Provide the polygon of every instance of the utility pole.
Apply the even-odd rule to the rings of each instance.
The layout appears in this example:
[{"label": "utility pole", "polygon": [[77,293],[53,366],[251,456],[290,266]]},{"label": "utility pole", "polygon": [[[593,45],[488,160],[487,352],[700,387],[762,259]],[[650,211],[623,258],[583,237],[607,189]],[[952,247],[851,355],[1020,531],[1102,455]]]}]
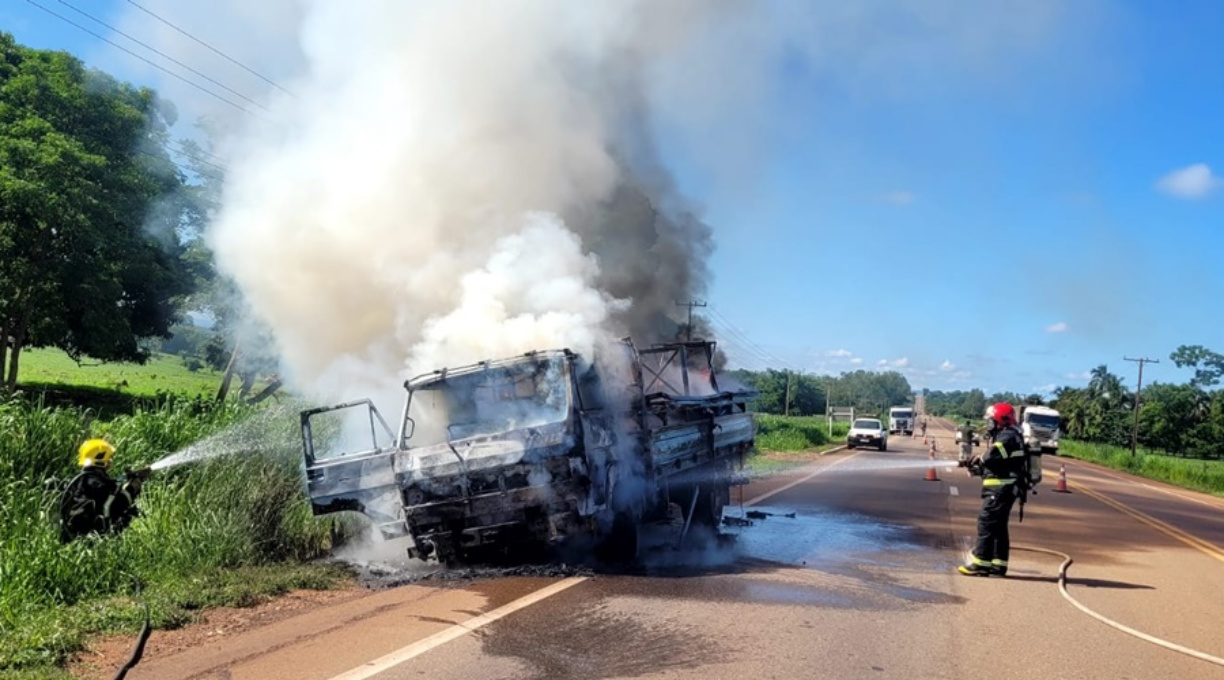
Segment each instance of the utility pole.
[{"label": "utility pole", "polygon": [[1134,358],[1124,357],[1124,360],[1139,363],[1138,379],[1138,383],[1134,401],[1134,418],[1132,434],[1132,442],[1131,451],[1133,457],[1136,453],[1138,422],[1140,399],[1142,384],[1143,368],[1145,363],[1159,363],[1158,360],[1147,358]]},{"label": "utility pole", "polygon": [[686,332],[687,336],[687,340],[691,341],[693,324],[692,320],[694,307],[706,307],[707,303],[703,301],[697,301],[693,300],[685,303],[678,302],[674,303],[679,306],[688,308],[688,319]]},{"label": "utility pole", "polygon": [[786,372],[787,381],[786,385],[784,403],[784,415],[789,416],[789,403],[791,387],[791,373],[789,369]]}]

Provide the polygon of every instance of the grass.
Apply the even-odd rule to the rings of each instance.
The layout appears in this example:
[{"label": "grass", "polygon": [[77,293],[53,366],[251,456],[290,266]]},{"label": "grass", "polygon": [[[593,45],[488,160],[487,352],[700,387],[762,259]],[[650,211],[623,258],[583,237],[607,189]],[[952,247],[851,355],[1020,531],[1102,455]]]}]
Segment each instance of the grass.
[{"label": "grass", "polygon": [[1063,439],[1060,443],[1060,456],[1080,459],[1154,480],[1168,483],[1189,489],[1224,496],[1224,460],[1198,460],[1173,457],[1140,450],[1133,456],[1128,448]]},{"label": "grass", "polygon": [[764,477],[783,472],[810,462],[815,454],[843,442],[849,428],[848,422],[834,423],[832,438],[829,434],[828,422],[824,417],[758,414],[756,418],[757,424],[756,449],[745,463],[746,472],[753,477]]},{"label": "grass", "polygon": [[829,434],[828,422],[825,418],[816,416],[786,416],[766,414],[758,414],[756,418],[757,426],[756,445],[759,450],[774,452],[788,452],[801,451],[824,446],[833,441],[839,441],[845,437],[849,428],[846,422],[834,422],[832,435]]},{"label": "grass", "polygon": [[[102,422],[86,409],[46,406],[18,399],[0,404],[0,534],[0,677],[56,678],[57,668],[97,633],[136,632],[145,612],[136,591],[149,605],[154,626],[167,628],[185,625],[200,609],[221,605],[245,606],[294,588],[324,588],[345,576],[337,567],[309,562],[329,550],[334,527],[330,520],[313,517],[302,490],[301,463],[295,417],[287,408],[255,408],[178,399]],[[123,535],[107,537],[88,536],[63,546],[58,539],[57,508],[59,489],[74,472],[75,448],[82,439],[101,434],[117,446],[116,469],[143,466],[190,445],[219,456],[157,472],[146,484],[139,503],[142,514]]]},{"label": "grass", "polygon": [[20,358],[19,384],[28,387],[67,385],[118,391],[128,395],[150,397],[168,393],[182,396],[215,395],[221,383],[222,373],[205,367],[195,371],[190,371],[183,359],[172,355],[156,354],[144,365],[128,363],[99,363],[88,360],[79,365],[59,349],[24,349]]}]

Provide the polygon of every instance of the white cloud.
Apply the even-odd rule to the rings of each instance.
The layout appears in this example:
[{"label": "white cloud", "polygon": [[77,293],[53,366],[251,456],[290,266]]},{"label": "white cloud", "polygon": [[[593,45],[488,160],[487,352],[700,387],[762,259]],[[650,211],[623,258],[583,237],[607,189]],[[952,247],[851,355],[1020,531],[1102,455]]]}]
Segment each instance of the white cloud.
[{"label": "white cloud", "polygon": [[1052,383],[1033,388],[1033,391],[1040,394],[1045,394],[1052,393],[1056,390],[1058,386]]},{"label": "white cloud", "polygon": [[940,366],[940,371],[951,371],[956,368],[954,364],[949,360],[945,360]]},{"label": "white cloud", "polygon": [[1045,327],[1045,331],[1049,333],[1060,333],[1068,331],[1069,327],[1067,323],[1061,321]]},{"label": "white cloud", "polygon": [[839,357],[843,358],[848,357],[852,357],[853,353],[848,350],[844,349],[826,351],[826,355],[830,357]]},{"label": "white cloud", "polygon": [[1091,374],[1087,371],[1079,373],[1070,373],[1066,374],[1066,378],[1072,380],[1086,381],[1091,379]]},{"label": "white cloud", "polygon": [[909,366],[909,361],[907,357],[903,357],[897,359],[890,362],[892,366],[899,368],[903,368]]},{"label": "white cloud", "polygon": [[1163,193],[1177,198],[1190,199],[1203,198],[1224,184],[1224,180],[1214,174],[1208,165],[1204,163],[1198,163],[1172,171],[1160,179],[1156,184],[1157,189]]},{"label": "white cloud", "polygon": [[952,378],[956,380],[966,380],[972,377],[973,374],[969,371],[961,370],[963,371],[958,371],[953,374]]},{"label": "white cloud", "polygon": [[889,362],[885,359],[880,359],[877,363],[878,366],[887,366]]},{"label": "white cloud", "polygon": [[859,357],[855,357],[849,360],[852,365],[859,365],[863,364],[864,360]]},{"label": "white cloud", "polygon": [[912,192],[896,190],[878,196],[876,201],[897,205],[908,205],[914,201],[915,196]]}]

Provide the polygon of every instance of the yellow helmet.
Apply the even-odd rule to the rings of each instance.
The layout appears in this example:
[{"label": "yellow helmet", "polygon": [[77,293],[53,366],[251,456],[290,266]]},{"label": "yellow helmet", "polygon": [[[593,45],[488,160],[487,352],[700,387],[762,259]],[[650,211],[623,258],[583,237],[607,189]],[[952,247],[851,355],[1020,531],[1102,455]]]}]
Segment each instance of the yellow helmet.
[{"label": "yellow helmet", "polygon": [[86,441],[80,446],[79,451],[78,463],[81,467],[85,467],[89,465],[95,465],[108,468],[116,449],[106,441],[102,439],[91,439]]}]

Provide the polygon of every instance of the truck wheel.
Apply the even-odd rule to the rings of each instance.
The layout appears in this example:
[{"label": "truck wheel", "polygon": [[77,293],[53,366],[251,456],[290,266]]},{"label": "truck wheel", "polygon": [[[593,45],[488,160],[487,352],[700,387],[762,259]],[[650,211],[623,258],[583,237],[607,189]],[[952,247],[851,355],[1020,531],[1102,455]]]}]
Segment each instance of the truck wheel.
[{"label": "truck wheel", "polygon": [[[723,510],[725,503],[722,491],[715,488],[702,488],[698,496],[697,502],[694,508],[692,525],[702,525],[717,528],[721,523]],[[681,497],[691,497],[692,489],[686,489]]]}]

